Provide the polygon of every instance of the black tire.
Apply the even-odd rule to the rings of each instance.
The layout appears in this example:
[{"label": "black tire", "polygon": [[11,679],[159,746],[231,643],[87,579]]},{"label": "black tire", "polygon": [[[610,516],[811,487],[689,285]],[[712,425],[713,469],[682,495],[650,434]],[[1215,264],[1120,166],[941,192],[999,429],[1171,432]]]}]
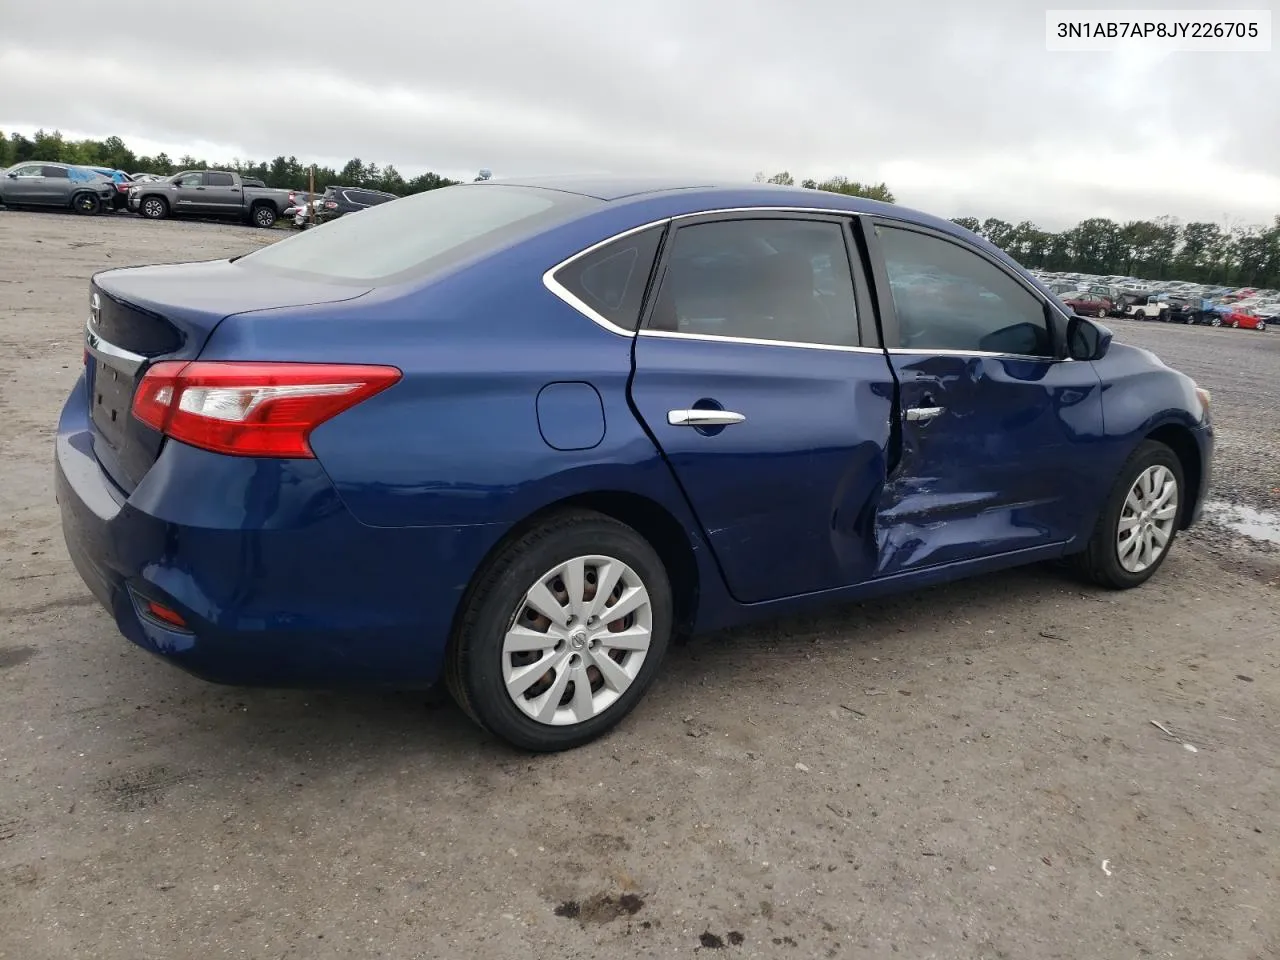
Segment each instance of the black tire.
[{"label": "black tire", "polygon": [[[1168,446],[1153,440],[1145,440],[1137,448],[1121,470],[1099,517],[1085,550],[1068,558],[1069,563],[1077,574],[1095,584],[1111,589],[1129,589],[1145,583],[1162,565],[1172,548],[1186,510],[1189,493],[1186,488],[1181,464],[1176,455]],[[1125,569],[1120,562],[1117,537],[1121,514],[1126,499],[1137,478],[1148,468],[1161,464],[1171,471],[1177,484],[1178,514],[1168,541],[1161,553],[1146,569],[1136,573]]]},{"label": "black tire", "polygon": [[1099,308],[1096,314],[1097,319],[1101,320],[1107,318],[1107,310],[1104,308]]},{"label": "black tire", "polygon": [[[667,573],[656,551],[633,529],[607,516],[589,511],[571,511],[552,516],[505,546],[475,577],[465,597],[455,633],[446,656],[445,683],[456,702],[479,725],[518,748],[541,752],[559,751],[579,746],[600,736],[624,718],[644,694],[658,672],[672,633],[673,601]],[[634,571],[648,591],[652,616],[650,645],[637,675],[617,700],[587,721],[559,726],[542,723],[520,710],[507,692],[502,676],[504,635],[524,605],[526,592],[548,571],[574,557],[598,554],[618,559]]]},{"label": "black tire", "polygon": [[1146,321],[1146,315],[1144,311],[1138,310],[1133,315],[1134,319],[1138,321]]},{"label": "black tire", "polygon": [[95,216],[102,212],[102,203],[98,196],[89,192],[81,192],[74,195],[70,205],[77,215]]},{"label": "black tire", "polygon": [[158,220],[168,217],[170,212],[167,200],[159,196],[147,196],[141,199],[138,212],[141,216],[148,219]]},{"label": "black tire", "polygon": [[263,203],[255,206],[251,209],[250,218],[253,225],[259,228],[266,229],[273,227],[278,218],[278,211],[270,204]]},{"label": "black tire", "polygon": [[1240,324],[1238,320],[1234,320],[1229,326],[1233,329],[1239,329]]}]

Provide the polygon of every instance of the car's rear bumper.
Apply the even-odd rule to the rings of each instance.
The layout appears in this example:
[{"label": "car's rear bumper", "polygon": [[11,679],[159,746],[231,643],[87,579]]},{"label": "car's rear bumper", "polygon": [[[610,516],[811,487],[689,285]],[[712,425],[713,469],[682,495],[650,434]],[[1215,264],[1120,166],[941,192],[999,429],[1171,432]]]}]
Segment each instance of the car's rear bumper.
[{"label": "car's rear bumper", "polygon": [[[93,454],[81,379],[62,413],[56,443],[56,490],[67,548],[78,573],[130,641],[190,672],[211,681],[241,685],[426,687],[438,679],[454,612],[473,570],[503,531],[497,524],[454,527],[378,528],[360,524],[346,509],[316,461],[275,461],[225,457],[170,442],[141,484],[127,497],[103,472]],[[149,599],[179,612],[190,629],[179,630],[143,612]]]}]

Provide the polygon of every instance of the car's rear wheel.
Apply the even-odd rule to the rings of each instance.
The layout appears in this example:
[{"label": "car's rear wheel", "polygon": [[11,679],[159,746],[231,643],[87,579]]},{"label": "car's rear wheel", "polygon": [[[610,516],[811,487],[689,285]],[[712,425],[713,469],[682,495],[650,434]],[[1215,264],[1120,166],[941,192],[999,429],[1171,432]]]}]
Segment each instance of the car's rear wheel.
[{"label": "car's rear wheel", "polygon": [[1233,320],[1230,325],[1232,329],[1239,329],[1240,324],[1238,320]]},{"label": "car's rear wheel", "polygon": [[1134,319],[1141,321],[1145,321],[1146,315],[1143,310],[1137,310],[1134,314]]},{"label": "car's rear wheel", "polygon": [[1259,320],[1256,326],[1256,328],[1259,332],[1263,332],[1267,329],[1267,325],[1265,321]]},{"label": "car's rear wheel", "polygon": [[143,217],[150,219],[162,219],[168,216],[169,210],[168,204],[166,200],[160,197],[153,196],[144,198],[141,203],[139,211]]},{"label": "car's rear wheel", "polygon": [[78,215],[93,216],[99,214],[102,208],[101,200],[94,194],[87,192],[76,193],[72,200],[72,208]]},{"label": "car's rear wheel", "polygon": [[1150,578],[1165,560],[1177,534],[1184,494],[1184,481],[1181,463],[1171,449],[1162,443],[1147,440],[1137,448],[1120,473],[1085,550],[1072,558],[1077,571],[1093,582],[1112,589],[1126,589],[1138,586]]},{"label": "car's rear wheel", "polygon": [[468,593],[446,665],[446,684],[461,707],[477,722],[514,746],[537,751],[563,750],[586,743],[613,727],[634,707],[656,675],[672,631],[673,601],[666,570],[656,552],[634,529],[598,513],[577,511],[556,515],[509,543],[482,571]]},{"label": "car's rear wheel", "polygon": [[1100,307],[1095,314],[1098,319],[1106,319],[1108,315],[1106,308]]},{"label": "car's rear wheel", "polygon": [[255,226],[266,229],[272,227],[278,218],[277,212],[275,208],[267,204],[261,204],[253,208],[252,213],[252,220]]}]

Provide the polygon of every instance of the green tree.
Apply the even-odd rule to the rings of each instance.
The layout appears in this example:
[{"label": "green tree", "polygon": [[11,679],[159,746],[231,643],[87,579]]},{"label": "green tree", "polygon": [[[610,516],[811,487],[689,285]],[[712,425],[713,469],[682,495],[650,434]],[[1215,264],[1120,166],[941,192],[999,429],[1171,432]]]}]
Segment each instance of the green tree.
[{"label": "green tree", "polygon": [[952,218],[952,222],[971,232],[976,234],[980,232],[981,228],[981,223],[977,218],[971,217],[962,217],[958,218]]},{"label": "green tree", "polygon": [[842,175],[838,175],[817,183],[812,189],[852,196],[856,196],[888,203],[895,203],[895,198],[885,183],[875,184],[864,184],[858,181],[854,181]]},{"label": "green tree", "polygon": [[1003,249],[1007,249],[1014,236],[1015,227],[1011,224],[998,218],[988,218],[981,224],[980,234],[992,244]]}]

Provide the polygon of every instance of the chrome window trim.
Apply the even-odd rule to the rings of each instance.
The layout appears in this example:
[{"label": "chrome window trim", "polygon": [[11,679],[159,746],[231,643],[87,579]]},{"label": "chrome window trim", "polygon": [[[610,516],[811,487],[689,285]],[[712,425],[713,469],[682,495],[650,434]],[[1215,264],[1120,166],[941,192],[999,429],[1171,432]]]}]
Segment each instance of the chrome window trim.
[{"label": "chrome window trim", "polygon": [[[940,355],[988,357],[1053,362],[1064,359],[990,352],[949,350],[893,349],[886,351],[880,347],[855,347],[703,334],[692,334],[670,331],[628,330],[611,322],[582,301],[556,280],[554,275],[568,265],[614,242],[655,227],[691,219],[729,214],[772,213],[798,213],[850,219],[867,216],[943,233],[939,228],[881,212],[872,213],[838,208],[807,206],[753,206],[715,208],[664,217],[620,232],[595,243],[555,264],[542,275],[543,286],[551,293],[603,329],[619,336],[633,338],[637,335],[676,339],[693,339],[717,342],[738,342],[756,345],[781,346],[849,352],[883,353],[909,355]],[[1041,291],[978,248],[973,248],[973,252],[1010,277],[1055,314],[1066,319],[1051,300],[1046,299]]]},{"label": "chrome window trim", "polygon": [[[626,329],[611,322],[582,301],[556,280],[554,275],[563,268],[605,246],[634,234],[662,225],[684,220],[724,214],[751,213],[792,213],[821,214],[836,218],[850,218],[856,216],[858,212],[820,207],[786,206],[732,207],[709,209],[688,213],[671,215],[622,231],[596,243],[560,261],[544,272],[542,281],[545,288],[568,305],[602,328],[617,335],[633,338],[638,331]],[[743,338],[721,337],[716,339],[731,340]],[[773,345],[782,341],[760,341]]]},{"label": "chrome window trim", "polygon": [[1026,355],[998,352],[956,349],[902,348],[891,348],[887,352],[892,355],[927,356],[968,356],[980,358],[993,358],[1052,363],[1072,361],[1071,357],[1062,358],[1039,355]]},{"label": "chrome window trim", "polygon": [[621,327],[609,320],[582,301],[555,279],[555,274],[562,269],[602,248],[627,237],[671,222],[672,217],[666,217],[620,232],[596,243],[559,262],[543,273],[542,280],[544,287],[555,296],[599,326],[610,332],[630,339],[636,335],[636,331]]},{"label": "chrome window trim", "polygon": [[675,331],[640,330],[638,336],[665,339],[682,339],[712,342],[720,342],[767,346],[784,347],[841,352],[884,354],[883,348],[875,347],[849,346],[828,344],[720,335],[690,333]]},{"label": "chrome window trim", "polygon": [[92,321],[87,321],[85,327],[85,338],[86,346],[90,353],[114,369],[131,376],[135,374],[149,358],[117,346],[105,340],[93,330]]}]

